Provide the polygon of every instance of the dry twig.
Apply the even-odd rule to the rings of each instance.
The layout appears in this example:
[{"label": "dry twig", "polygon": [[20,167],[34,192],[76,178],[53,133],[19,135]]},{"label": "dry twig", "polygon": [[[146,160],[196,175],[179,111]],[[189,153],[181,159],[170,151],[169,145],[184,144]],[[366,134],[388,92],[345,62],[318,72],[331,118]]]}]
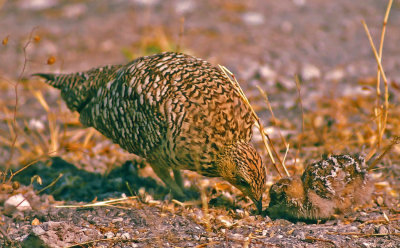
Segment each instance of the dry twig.
[{"label": "dry twig", "polygon": [[10,154],[8,160],[6,161],[6,165],[5,172],[3,178],[3,182],[5,182],[7,173],[11,165],[11,162],[14,155],[15,150],[15,146],[18,136],[18,134],[16,130],[17,125],[16,122],[16,118],[18,109],[19,99],[18,94],[18,90],[19,84],[22,79],[23,75],[25,71],[28,60],[26,51],[28,46],[31,44],[32,40],[33,33],[37,28],[38,27],[34,27],[31,31],[28,40],[25,44],[23,48],[24,60],[22,69],[18,77],[17,81],[14,85],[15,99],[15,103],[13,113],[13,127],[14,133],[11,144],[10,150]]},{"label": "dry twig", "polygon": [[379,234],[381,233],[368,234],[352,232],[341,233],[337,232],[329,232],[326,234],[333,235],[346,235],[360,237],[375,237],[392,236],[390,235],[396,236],[400,236],[400,233],[393,233]]},{"label": "dry twig", "polygon": [[281,139],[282,145],[283,143],[285,147],[288,147],[288,144],[282,134],[280,129],[278,125],[276,116],[275,116],[267,94],[258,84],[256,87],[260,92],[262,96],[263,96],[269,110],[271,114],[272,118],[272,120],[275,126],[278,130],[278,133]]},{"label": "dry twig", "polygon": [[[280,164],[284,169],[286,173],[287,176],[290,177],[290,175],[287,170],[275,149],[271,140],[268,134],[264,132],[264,127],[261,122],[244,93],[235,77],[233,73],[229,71],[226,67],[219,65],[219,67],[234,87],[238,92],[245,104],[249,107],[256,122],[258,128],[261,134],[263,141],[264,144],[267,150],[269,156],[276,170],[281,177],[282,177],[282,175],[279,170],[277,166],[275,161],[274,156],[271,151],[272,150],[277,158]],[[267,142],[266,138],[267,138],[270,144],[271,144],[271,149]]]},{"label": "dry twig", "polygon": [[80,205],[60,205],[55,207],[60,208],[79,208],[96,207],[113,206],[113,204],[116,204],[126,202],[130,200],[136,199],[139,197],[135,196],[131,196],[133,197],[125,197],[114,199],[98,202]]},{"label": "dry twig", "polygon": [[368,166],[368,171],[373,169],[383,158],[396,144],[400,144],[400,136],[395,136],[391,142],[377,158]]},{"label": "dry twig", "polygon": [[[382,26],[381,36],[378,57],[379,55],[379,62],[382,62],[382,55],[384,40],[386,29],[386,27],[393,0],[389,0],[384,19]],[[377,95],[376,104],[376,109],[380,109],[380,99],[381,95],[380,88],[380,71],[378,66],[376,82],[376,91]],[[377,123],[378,139],[377,143],[379,148],[380,147],[381,142],[384,130],[385,130],[385,125],[383,129],[381,123],[381,118],[377,118]],[[385,83],[385,115],[384,124],[386,123],[387,117],[387,110],[388,112],[387,105],[387,83]],[[378,113],[376,113],[376,117],[378,117]]]},{"label": "dry twig", "polygon": [[303,137],[305,133],[305,127],[304,114],[304,110],[302,101],[301,90],[300,80],[298,75],[295,76],[296,87],[297,89],[299,102],[301,110],[302,116],[302,129],[301,127],[302,132],[300,136],[301,137],[298,145],[298,149],[296,155],[294,165],[296,165],[297,161],[297,159],[299,156],[301,152],[302,143]]},{"label": "dry twig", "polygon": [[59,176],[48,185],[37,192],[37,194],[39,194],[47,189],[51,187],[56,183],[57,183],[57,181],[64,175],[61,173],[60,172]]}]

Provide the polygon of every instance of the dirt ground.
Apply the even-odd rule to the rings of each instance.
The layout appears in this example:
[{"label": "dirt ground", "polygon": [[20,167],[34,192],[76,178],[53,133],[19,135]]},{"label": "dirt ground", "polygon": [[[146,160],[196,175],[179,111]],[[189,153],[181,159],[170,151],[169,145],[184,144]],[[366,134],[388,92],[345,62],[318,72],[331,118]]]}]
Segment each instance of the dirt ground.
[{"label": "dirt ground", "polygon": [[[125,63],[136,57],[166,51],[179,51],[203,58],[214,64],[223,64],[235,74],[282,156],[286,150],[278,134],[278,128],[290,145],[286,163],[291,174],[300,174],[306,164],[320,159],[323,154],[359,153],[366,154],[373,149],[377,141],[375,107],[376,63],[361,21],[365,20],[378,47],[387,1],[362,0],[352,1],[291,0],[267,1],[121,0],[117,1],[49,0],[0,0],[0,88],[0,168],[11,167],[14,171],[26,165],[31,165],[7,182],[3,181],[0,191],[0,246],[11,247],[300,247],[400,247],[400,147],[396,147],[380,162],[378,170],[372,172],[376,189],[371,202],[349,214],[337,217],[324,223],[294,223],[281,219],[275,220],[256,214],[254,206],[235,189],[222,180],[201,177],[191,171],[184,174],[185,185],[194,197],[186,202],[173,201],[168,191],[142,159],[127,153],[93,130],[80,126],[77,113],[71,113],[60,99],[59,92],[29,75],[38,72],[66,72],[81,71],[102,65]],[[389,115],[383,144],[387,144],[392,137],[400,134],[400,27],[400,2],[394,1],[387,26],[382,61],[389,84]],[[268,185],[280,178],[270,165],[259,135],[256,131],[252,140],[268,166]],[[20,193],[29,205],[25,210],[7,209],[5,200]],[[274,119],[256,85],[266,91],[275,115]],[[18,108],[14,125],[15,87],[18,81]],[[298,97],[295,75],[301,78],[301,103]],[[269,205],[266,191],[263,206]],[[83,205],[107,200],[103,204]],[[12,142],[17,132],[17,138],[13,148]]]}]

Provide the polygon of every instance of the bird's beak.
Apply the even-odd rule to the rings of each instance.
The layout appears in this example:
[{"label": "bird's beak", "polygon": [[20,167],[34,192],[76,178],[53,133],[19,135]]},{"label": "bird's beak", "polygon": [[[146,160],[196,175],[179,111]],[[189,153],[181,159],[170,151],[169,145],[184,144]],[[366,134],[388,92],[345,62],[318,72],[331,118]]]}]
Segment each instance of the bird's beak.
[{"label": "bird's beak", "polygon": [[261,195],[260,199],[256,200],[253,200],[253,201],[257,208],[259,214],[262,214],[262,197]]}]

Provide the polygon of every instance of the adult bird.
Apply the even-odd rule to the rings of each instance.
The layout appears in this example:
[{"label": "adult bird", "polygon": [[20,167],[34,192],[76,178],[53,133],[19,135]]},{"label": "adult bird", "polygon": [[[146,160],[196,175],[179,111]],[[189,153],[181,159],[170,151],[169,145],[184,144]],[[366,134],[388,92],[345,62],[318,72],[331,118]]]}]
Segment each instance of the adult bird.
[{"label": "adult bird", "polygon": [[[175,197],[184,197],[183,185],[180,170],[191,170],[208,177],[221,177],[240,190],[253,201],[260,213],[262,209],[262,196],[266,186],[266,170],[258,153],[249,143],[254,122],[251,112],[229,80],[220,70],[204,60],[180,53],[167,52],[138,58],[125,65],[116,65],[97,68],[88,71],[69,74],[34,74],[45,79],[48,84],[61,90],[61,95],[70,110],[79,112],[81,124],[94,128],[129,152],[145,158],[154,171],[171,190]],[[174,174],[174,181],[170,173],[171,169]]]}]

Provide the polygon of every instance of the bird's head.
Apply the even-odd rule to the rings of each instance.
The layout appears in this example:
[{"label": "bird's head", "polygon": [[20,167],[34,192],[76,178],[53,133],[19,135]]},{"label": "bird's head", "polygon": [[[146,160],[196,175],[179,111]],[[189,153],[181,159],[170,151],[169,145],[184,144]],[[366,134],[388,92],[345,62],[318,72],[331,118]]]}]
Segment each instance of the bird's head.
[{"label": "bird's head", "polygon": [[302,202],[305,197],[304,189],[301,178],[297,176],[290,178],[283,178],[271,186],[271,188],[269,192],[270,196],[270,206],[279,203],[291,203],[295,204],[297,202]]},{"label": "bird's head", "polygon": [[271,186],[269,191],[270,201],[269,205],[267,209],[267,214],[272,218],[280,218],[295,219],[302,218],[306,215],[305,213],[304,204],[306,196],[301,178],[297,176],[290,178],[283,178]]},{"label": "bird's head", "polygon": [[246,142],[239,141],[227,147],[220,155],[218,163],[220,174],[224,179],[240,190],[254,202],[260,214],[262,210],[262,196],[266,188],[266,170],[258,153],[253,147]]}]

